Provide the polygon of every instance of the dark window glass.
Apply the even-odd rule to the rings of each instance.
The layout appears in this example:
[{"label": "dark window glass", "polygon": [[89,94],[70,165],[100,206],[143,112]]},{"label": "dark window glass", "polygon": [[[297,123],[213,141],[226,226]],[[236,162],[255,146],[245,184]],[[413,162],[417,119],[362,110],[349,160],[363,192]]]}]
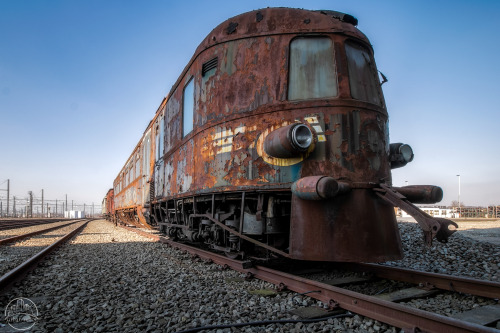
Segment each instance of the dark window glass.
[{"label": "dark window glass", "polygon": [[337,75],[335,67],[333,43],[329,38],[297,38],[292,41],[290,47],[290,62],[289,85],[288,96],[289,100],[294,100],[318,98],[333,97],[338,95]]},{"label": "dark window glass", "polygon": [[346,43],[345,46],[348,63],[348,67],[350,87],[352,98],[381,105],[380,90],[380,86],[375,65],[372,60],[370,53],[363,46],[353,43]]}]

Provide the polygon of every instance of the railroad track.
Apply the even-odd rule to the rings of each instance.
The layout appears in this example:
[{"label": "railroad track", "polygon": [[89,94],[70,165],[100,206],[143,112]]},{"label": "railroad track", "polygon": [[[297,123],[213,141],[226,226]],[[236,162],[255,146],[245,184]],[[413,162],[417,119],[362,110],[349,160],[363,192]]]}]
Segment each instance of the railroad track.
[{"label": "railroad track", "polygon": [[55,226],[37,230],[35,231],[23,233],[8,237],[9,236],[5,236],[5,238],[0,239],[0,245],[2,245],[19,241],[26,238],[32,237],[36,235],[45,233],[64,227],[83,221],[85,221],[85,219],[80,219],[78,220],[73,220],[68,223]]},{"label": "railroad track", "polygon": [[[248,261],[240,261],[232,259],[181,243],[174,242],[157,234],[134,228],[123,226],[125,228],[174,247],[188,252],[205,260],[209,260],[224,267],[233,269],[245,273],[248,278],[256,278],[275,284],[279,290],[286,289],[307,295],[329,305],[329,309],[317,312],[317,316],[325,316],[334,311],[341,309],[362,315],[403,329],[408,332],[499,332],[499,330],[484,325],[490,325],[500,320],[500,306],[497,301],[500,297],[500,283],[441,274],[430,273],[381,265],[367,264],[343,264],[335,268],[353,272],[362,272],[364,276],[325,281],[318,281],[305,276],[303,272],[299,275],[254,264]],[[408,305],[412,299],[426,297],[443,292],[473,295],[487,298],[491,300],[489,305],[472,309],[463,313],[456,317],[450,317],[422,310],[400,303],[406,301]],[[364,288],[355,286],[364,283],[375,283],[381,279],[399,281],[402,288],[378,295],[368,295],[355,290]],[[325,273],[329,269],[321,268]],[[305,272],[308,276],[315,275],[310,273]]]},{"label": "railroad track", "polygon": [[0,230],[5,230],[19,228],[32,226],[59,222],[64,221],[70,221],[70,219],[60,219],[47,218],[43,219],[4,219],[0,220]]},{"label": "railroad track", "polygon": [[[85,227],[93,219],[86,219],[82,220],[74,221],[70,223],[29,233],[18,235],[13,237],[0,240],[0,258],[3,262],[0,271],[0,294],[5,292],[14,283],[21,280],[28,272],[36,267],[40,261],[62,244],[71,238]],[[21,242],[16,244],[8,245],[13,242]],[[65,232],[62,237],[59,232]]]}]

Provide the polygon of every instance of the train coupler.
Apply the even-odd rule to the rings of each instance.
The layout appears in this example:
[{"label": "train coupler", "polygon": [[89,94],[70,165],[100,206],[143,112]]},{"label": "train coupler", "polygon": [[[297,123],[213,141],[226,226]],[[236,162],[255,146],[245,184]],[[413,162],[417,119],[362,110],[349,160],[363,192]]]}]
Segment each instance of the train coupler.
[{"label": "train coupler", "polygon": [[[424,241],[427,246],[431,246],[434,236],[440,243],[447,243],[449,238],[456,230],[458,226],[455,222],[442,218],[434,218],[421,210],[413,204],[403,195],[391,187],[384,184],[380,184],[380,188],[374,188],[375,193],[382,199],[395,207],[399,207],[414,218],[423,230],[424,234]],[[455,228],[450,229],[450,225]]]}]

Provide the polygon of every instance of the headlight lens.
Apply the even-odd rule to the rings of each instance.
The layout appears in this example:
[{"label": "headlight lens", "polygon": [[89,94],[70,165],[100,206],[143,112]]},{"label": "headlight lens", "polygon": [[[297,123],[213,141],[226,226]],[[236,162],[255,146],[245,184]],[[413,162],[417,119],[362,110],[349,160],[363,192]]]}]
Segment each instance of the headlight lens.
[{"label": "headlight lens", "polygon": [[403,158],[403,160],[407,163],[412,161],[414,156],[412,148],[408,145],[406,144],[400,145],[399,152]]},{"label": "headlight lens", "polygon": [[390,161],[392,169],[402,167],[413,160],[414,156],[412,148],[408,144],[398,143],[391,143],[390,146]]},{"label": "headlight lens", "polygon": [[301,150],[307,150],[310,146],[312,143],[313,139],[313,135],[311,131],[306,125],[302,124],[297,124],[299,125],[294,126],[292,130],[292,144],[296,146]]}]

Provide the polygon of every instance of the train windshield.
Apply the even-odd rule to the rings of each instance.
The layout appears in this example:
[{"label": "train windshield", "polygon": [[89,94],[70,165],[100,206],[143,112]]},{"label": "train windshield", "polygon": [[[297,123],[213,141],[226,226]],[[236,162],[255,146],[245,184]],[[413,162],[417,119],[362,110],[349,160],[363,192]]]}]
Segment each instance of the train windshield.
[{"label": "train windshield", "polygon": [[288,100],[296,100],[317,98],[334,97],[338,95],[337,75],[335,65],[334,49],[332,40],[328,38],[317,37],[313,38],[297,38],[292,41],[290,47],[290,64],[289,79]]},{"label": "train windshield", "polygon": [[369,52],[362,46],[348,41],[345,45],[346,53],[348,61],[348,67],[350,87],[352,98],[380,105],[382,105],[381,99],[380,86],[375,65]]}]

